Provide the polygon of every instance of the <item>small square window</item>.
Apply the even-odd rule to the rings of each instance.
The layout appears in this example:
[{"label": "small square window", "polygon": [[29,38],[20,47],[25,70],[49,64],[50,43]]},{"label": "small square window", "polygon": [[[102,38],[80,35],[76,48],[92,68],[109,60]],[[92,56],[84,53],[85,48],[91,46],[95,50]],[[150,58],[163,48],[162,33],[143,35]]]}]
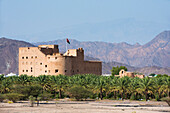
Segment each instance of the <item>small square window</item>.
[{"label": "small square window", "polygon": [[50,73],[50,70],[47,71]]},{"label": "small square window", "polygon": [[28,59],[28,57],[25,58]]},{"label": "small square window", "polygon": [[28,70],[25,71],[28,72]]},{"label": "small square window", "polygon": [[24,73],[24,70],[23,71]]},{"label": "small square window", "polygon": [[45,70],[45,73],[47,73],[47,70]]},{"label": "small square window", "polygon": [[50,59],[50,57],[47,58]]},{"label": "small square window", "polygon": [[57,59],[57,57],[54,58]]},{"label": "small square window", "polygon": [[67,72],[67,70],[64,71]]},{"label": "small square window", "polygon": [[56,74],[58,71],[58,69],[56,69],[55,72]]},{"label": "small square window", "polygon": [[42,65],[42,63],[39,64]]},{"label": "small square window", "polygon": [[44,66],[47,67],[47,65]]},{"label": "small square window", "polygon": [[24,57],[21,58],[24,59]]},{"label": "small square window", "polygon": [[33,72],[32,69],[31,72]]},{"label": "small square window", "polygon": [[33,56],[31,56],[31,59],[33,59]]},{"label": "small square window", "polygon": [[34,57],[37,58],[37,56]]}]

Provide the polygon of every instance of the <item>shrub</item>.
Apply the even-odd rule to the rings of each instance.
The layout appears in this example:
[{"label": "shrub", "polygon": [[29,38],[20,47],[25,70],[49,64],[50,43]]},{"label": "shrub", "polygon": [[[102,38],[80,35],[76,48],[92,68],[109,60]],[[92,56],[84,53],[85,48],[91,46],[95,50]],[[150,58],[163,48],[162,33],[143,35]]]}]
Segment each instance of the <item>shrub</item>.
[{"label": "shrub", "polygon": [[12,101],[8,101],[9,104],[12,104],[14,102]]},{"label": "shrub", "polygon": [[77,100],[81,100],[79,99],[83,100],[81,99],[86,99],[92,95],[93,95],[92,91],[89,90],[81,86],[76,86],[72,87],[72,88],[68,90],[68,95],[71,97],[76,99]]},{"label": "shrub", "polygon": [[30,97],[29,95],[30,107],[33,107],[35,99],[35,96],[34,98],[32,95]]},{"label": "shrub", "polygon": [[24,95],[17,93],[7,93],[9,94],[5,94],[5,98],[10,100],[14,102],[16,102],[16,101],[21,99]]},{"label": "shrub", "polygon": [[50,100],[52,98],[49,98],[53,95],[50,93],[45,92],[43,93],[38,96],[39,98],[39,100]]},{"label": "shrub", "polygon": [[5,95],[0,94],[0,102],[1,102],[5,99],[4,96]]},{"label": "shrub", "polygon": [[165,97],[160,100],[167,102],[167,103],[170,107],[170,97]]}]

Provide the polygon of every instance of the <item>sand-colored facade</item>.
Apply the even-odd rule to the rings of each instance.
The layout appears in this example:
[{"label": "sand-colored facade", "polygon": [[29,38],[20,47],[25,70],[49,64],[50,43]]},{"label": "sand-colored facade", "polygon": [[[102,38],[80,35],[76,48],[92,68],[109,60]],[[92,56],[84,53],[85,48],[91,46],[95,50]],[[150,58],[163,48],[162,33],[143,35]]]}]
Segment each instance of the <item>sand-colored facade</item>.
[{"label": "sand-colored facade", "polygon": [[43,75],[57,75],[61,74],[65,75],[84,74],[92,74],[101,75],[102,73],[102,62],[100,61],[84,61],[84,50],[81,48],[75,49],[71,49],[67,50],[67,52],[63,54],[59,53],[58,45],[40,45],[37,47],[23,47],[19,48],[19,75],[25,74],[30,75],[36,76]]},{"label": "sand-colored facade", "polygon": [[120,78],[126,76],[133,78],[135,77],[144,78],[146,76],[144,75],[140,75],[134,74],[134,72],[125,71],[124,69],[121,69],[119,73],[119,75],[115,75],[115,76],[119,76]]}]

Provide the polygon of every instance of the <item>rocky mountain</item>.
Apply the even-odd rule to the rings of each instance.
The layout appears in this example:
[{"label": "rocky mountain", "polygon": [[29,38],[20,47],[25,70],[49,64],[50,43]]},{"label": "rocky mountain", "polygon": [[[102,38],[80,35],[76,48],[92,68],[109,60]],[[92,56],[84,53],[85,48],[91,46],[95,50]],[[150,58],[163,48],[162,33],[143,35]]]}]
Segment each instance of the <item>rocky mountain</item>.
[{"label": "rocky mountain", "polygon": [[0,73],[3,74],[7,74],[12,72],[13,73],[18,73],[18,55],[19,47],[28,47],[35,46],[31,44],[23,41],[13,40],[5,38],[0,38],[0,65],[1,63],[0,68]]},{"label": "rocky mountain", "polygon": [[119,66],[126,66],[128,70],[128,71],[132,72],[136,72],[141,73],[147,76],[152,73],[159,74],[165,74],[170,75],[170,67],[166,68],[159,67],[155,66],[141,67],[135,67],[120,63],[116,62],[109,62],[107,63],[103,62],[102,65],[102,73],[105,74],[111,74],[111,70],[114,65],[114,67]]},{"label": "rocky mountain", "polygon": [[[75,49],[80,47],[84,48],[85,52],[85,55],[92,57],[97,58],[105,62],[118,62],[129,65],[137,67],[153,66],[164,67],[170,67],[170,31],[164,31],[156,36],[154,39],[147,43],[143,45],[141,45],[137,43],[133,45],[129,44],[125,42],[119,43],[109,43],[96,41],[94,42],[82,42],[72,39],[70,39],[71,44],[69,45],[68,43],[67,48],[70,49]],[[66,46],[66,42],[64,38],[63,40],[58,40],[46,42],[42,42],[34,43],[35,45],[48,44],[58,44],[60,49],[60,51],[65,51]]]},{"label": "rocky mountain", "polygon": [[[133,45],[129,44],[125,42],[119,43],[115,43],[97,42],[99,41],[91,42],[81,42],[76,40],[70,39],[71,44],[68,44],[68,49],[76,49],[80,47],[83,47],[85,51],[85,60],[101,60],[103,61],[102,72],[105,73],[111,73],[110,69],[111,70],[113,66],[125,66],[127,67],[129,71],[134,71],[142,73],[147,75],[151,73],[162,74],[166,74],[170,75],[170,31],[164,31],[158,35],[152,40],[146,44],[145,45],[141,45],[137,43]],[[13,40],[5,38],[0,38],[0,73],[6,74],[11,72],[16,73],[18,73],[18,48],[21,47],[30,47],[35,45],[22,41],[14,40]],[[47,42],[45,42],[33,43],[36,45],[45,44],[58,44],[60,49],[60,52],[65,52],[66,48],[66,43],[64,39],[63,40],[59,40]]]}]

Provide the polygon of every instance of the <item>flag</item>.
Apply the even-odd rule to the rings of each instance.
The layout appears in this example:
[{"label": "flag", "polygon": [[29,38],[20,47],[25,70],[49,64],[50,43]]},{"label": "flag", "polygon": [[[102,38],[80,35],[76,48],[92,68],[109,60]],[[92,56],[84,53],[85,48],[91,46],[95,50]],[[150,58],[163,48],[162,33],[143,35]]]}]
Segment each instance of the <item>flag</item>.
[{"label": "flag", "polygon": [[70,40],[69,42],[68,37],[66,40],[68,44],[70,44]]}]

